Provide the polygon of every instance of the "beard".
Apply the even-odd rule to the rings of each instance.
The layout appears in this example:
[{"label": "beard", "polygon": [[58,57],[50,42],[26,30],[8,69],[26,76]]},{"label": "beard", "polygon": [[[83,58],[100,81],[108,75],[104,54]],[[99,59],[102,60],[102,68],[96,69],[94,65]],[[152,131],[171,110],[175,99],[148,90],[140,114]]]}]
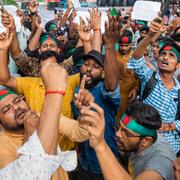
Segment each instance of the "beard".
[{"label": "beard", "polygon": [[88,75],[86,76],[91,78],[91,82],[90,83],[86,82],[85,87],[85,89],[90,89],[94,87],[100,82],[104,80],[101,76],[97,77],[93,77],[90,73],[86,72],[87,73],[81,73],[80,71],[80,77],[81,81],[83,77],[85,75]]},{"label": "beard", "polygon": [[54,51],[48,50],[46,51],[41,52],[40,57],[39,57],[41,61],[42,61],[46,60],[51,57],[56,57],[54,58],[58,59],[58,53]]},{"label": "beard", "polygon": [[130,53],[131,49],[131,48],[128,50],[121,50],[119,47],[119,53],[122,55],[126,55]]}]

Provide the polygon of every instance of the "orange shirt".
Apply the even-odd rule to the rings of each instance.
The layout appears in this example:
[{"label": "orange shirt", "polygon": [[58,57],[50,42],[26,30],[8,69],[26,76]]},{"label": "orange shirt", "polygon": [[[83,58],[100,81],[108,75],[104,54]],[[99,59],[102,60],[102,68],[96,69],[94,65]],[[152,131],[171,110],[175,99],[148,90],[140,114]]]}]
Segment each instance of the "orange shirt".
[{"label": "orange shirt", "polygon": [[129,94],[134,88],[139,86],[139,81],[135,74],[134,74],[133,70],[128,70],[127,67],[127,63],[129,60],[133,52],[132,50],[130,53],[126,55],[122,55],[118,52],[117,51],[116,56],[118,61],[120,74],[120,87],[121,103],[119,109],[118,115],[117,116],[117,120],[119,120],[119,119],[124,112],[128,104],[129,98]]}]

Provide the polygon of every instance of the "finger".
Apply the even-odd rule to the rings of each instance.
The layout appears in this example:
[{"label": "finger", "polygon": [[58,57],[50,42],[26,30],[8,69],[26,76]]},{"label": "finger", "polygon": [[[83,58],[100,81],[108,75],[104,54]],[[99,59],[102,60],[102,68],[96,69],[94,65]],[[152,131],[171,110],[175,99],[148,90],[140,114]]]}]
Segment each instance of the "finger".
[{"label": "finger", "polygon": [[92,108],[96,111],[101,118],[104,118],[104,112],[102,108],[98,105],[96,103],[92,103],[90,104],[91,108]]},{"label": "finger", "polygon": [[97,112],[92,110],[93,109],[89,109],[85,108],[87,109],[82,108],[80,112],[82,116],[88,116],[92,118],[97,118],[99,115]]},{"label": "finger", "polygon": [[88,122],[91,126],[96,127],[97,127],[98,123],[98,120],[89,116],[84,116],[84,114],[81,118],[81,123],[85,124],[83,123],[87,124]]},{"label": "finger", "polygon": [[94,97],[89,93],[84,97],[83,104],[88,106],[92,103],[94,103]]},{"label": "finger", "polygon": [[95,136],[96,137],[98,133],[95,127],[93,127],[89,125],[83,124],[85,125],[82,125],[84,129],[88,131],[91,135],[91,136]]},{"label": "finger", "polygon": [[84,74],[80,84],[80,89],[83,90],[85,89],[86,79],[87,81],[87,76],[85,75]]},{"label": "finger", "polygon": [[80,88],[78,95],[78,104],[81,106],[83,103],[84,98],[85,94],[83,89],[82,91]]},{"label": "finger", "polygon": [[8,28],[6,28],[6,38],[8,39],[10,36],[10,29]]}]

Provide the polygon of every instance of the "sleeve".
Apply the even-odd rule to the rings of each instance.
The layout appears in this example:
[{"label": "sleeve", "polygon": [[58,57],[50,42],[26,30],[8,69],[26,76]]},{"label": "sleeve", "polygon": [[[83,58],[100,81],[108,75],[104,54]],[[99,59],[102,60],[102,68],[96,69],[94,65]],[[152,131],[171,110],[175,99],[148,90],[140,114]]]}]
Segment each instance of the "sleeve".
[{"label": "sleeve", "polygon": [[175,120],[174,123],[176,127],[176,129],[179,133],[180,131],[180,120]]},{"label": "sleeve", "polygon": [[127,68],[130,69],[134,70],[135,74],[139,77],[137,78],[141,80],[139,81],[144,81],[142,82],[146,81],[146,83],[151,76],[153,72],[153,71],[148,68],[145,61],[144,57],[140,58],[142,59],[137,60],[133,58],[130,58],[130,59],[127,64]]},{"label": "sleeve", "polygon": [[20,71],[26,76],[32,76],[32,77],[36,76],[40,76],[40,68],[39,59],[35,58],[28,57],[25,53],[21,52],[21,53],[18,57],[14,58],[13,58]]},{"label": "sleeve", "polygon": [[20,94],[24,94],[25,89],[29,89],[29,82],[33,83],[32,82],[32,81],[27,80],[30,78],[26,77],[28,78],[24,77],[18,77],[16,78],[17,84],[17,93]]},{"label": "sleeve", "polygon": [[103,82],[101,86],[101,91],[104,99],[109,105],[110,103],[110,108],[111,106],[113,110],[117,113],[120,103],[121,98],[120,97],[120,87],[118,83],[118,85],[114,91],[108,91],[105,89],[105,85]]},{"label": "sleeve", "polygon": [[[145,170],[152,170],[158,172],[165,180],[172,179],[173,175],[173,165],[172,160],[171,160],[168,158],[160,156],[156,157],[153,157],[150,161],[149,160],[146,168],[145,166]],[[157,162],[162,162],[160,163],[155,163]]]},{"label": "sleeve", "polygon": [[77,142],[81,142],[87,140],[89,137],[89,133],[85,130],[82,128],[81,127],[79,123],[78,122],[78,121],[71,119],[64,117],[66,116],[61,115],[59,130],[59,133],[62,135],[67,137],[71,140]]},{"label": "sleeve", "polygon": [[58,154],[56,155],[49,155],[45,153],[42,145],[38,136],[36,132],[34,132],[32,136],[29,139],[23,146],[18,149],[18,151],[20,155],[18,159],[4,168],[0,170],[0,179],[5,180],[5,179],[12,180],[14,179],[14,175],[16,175],[16,179],[20,180],[29,179],[39,179],[48,180],[52,177],[51,176],[59,166],[60,164],[64,169],[69,170],[71,170],[75,168],[77,164],[77,157],[76,152],[72,151],[66,152],[61,152],[59,148],[58,150]]},{"label": "sleeve", "polygon": [[74,63],[72,58],[68,59],[62,62],[60,65],[67,70],[68,74],[70,74],[73,68]]}]

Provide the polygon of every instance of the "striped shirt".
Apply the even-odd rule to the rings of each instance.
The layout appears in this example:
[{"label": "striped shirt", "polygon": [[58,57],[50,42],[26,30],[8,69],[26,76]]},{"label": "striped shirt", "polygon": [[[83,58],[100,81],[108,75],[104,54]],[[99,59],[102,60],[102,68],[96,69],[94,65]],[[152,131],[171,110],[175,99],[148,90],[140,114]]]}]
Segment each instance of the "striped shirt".
[{"label": "striped shirt", "polygon": [[[175,85],[170,91],[168,91],[161,80],[159,72],[157,71],[155,78],[157,79],[157,81],[156,85],[150,94],[143,102],[152,106],[156,108],[160,114],[162,119],[163,123],[174,123],[176,126],[176,130],[172,131],[170,131],[162,132],[162,134],[166,140],[170,143],[173,149],[176,153],[179,151],[180,147],[180,137],[178,133],[180,133],[180,119],[176,119],[176,114],[178,110],[177,108],[178,100],[178,89],[180,89],[180,84],[177,79],[173,77]],[[146,66],[144,57],[140,58],[142,59],[137,60],[131,57],[128,63],[128,67],[129,69],[133,69],[135,73],[138,77],[141,82],[141,96],[146,84],[154,72]]]}]

